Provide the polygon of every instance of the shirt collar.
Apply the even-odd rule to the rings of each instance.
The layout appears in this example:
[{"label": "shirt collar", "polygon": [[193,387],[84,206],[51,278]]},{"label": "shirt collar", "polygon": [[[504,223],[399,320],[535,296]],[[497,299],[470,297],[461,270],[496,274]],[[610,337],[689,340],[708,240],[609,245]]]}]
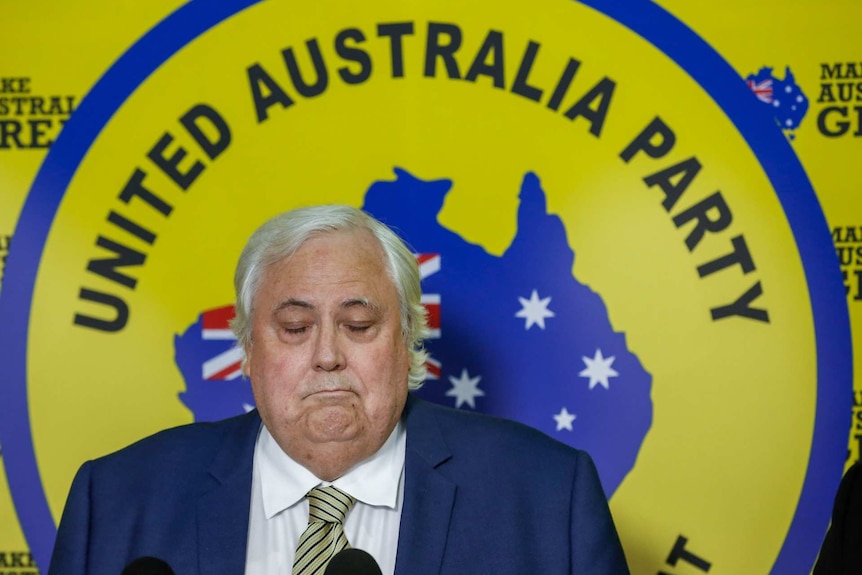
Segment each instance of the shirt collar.
[{"label": "shirt collar", "polygon": [[266,427],[262,426],[255,450],[255,457],[259,463],[262,499],[265,515],[268,519],[286,509],[303,501],[308,491],[318,485],[334,485],[366,505],[396,508],[399,484],[404,464],[406,440],[406,432],[403,423],[399,420],[389,437],[380,449],[369,458],[359,463],[333,482],[325,482],[284,453]]}]

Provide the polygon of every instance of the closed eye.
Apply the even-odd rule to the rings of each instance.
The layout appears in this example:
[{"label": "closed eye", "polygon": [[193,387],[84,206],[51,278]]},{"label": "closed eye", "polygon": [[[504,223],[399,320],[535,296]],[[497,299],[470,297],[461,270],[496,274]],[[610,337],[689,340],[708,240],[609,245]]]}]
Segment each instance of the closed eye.
[{"label": "closed eye", "polygon": [[304,333],[308,328],[307,326],[295,327],[286,327],[282,327],[286,333],[292,335],[299,335]]}]

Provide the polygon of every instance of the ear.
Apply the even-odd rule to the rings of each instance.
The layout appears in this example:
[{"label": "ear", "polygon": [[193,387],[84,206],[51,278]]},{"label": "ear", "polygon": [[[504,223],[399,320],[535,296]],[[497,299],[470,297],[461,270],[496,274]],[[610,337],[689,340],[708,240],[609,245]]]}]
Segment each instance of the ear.
[{"label": "ear", "polygon": [[244,357],[241,363],[241,370],[242,374],[245,378],[250,379],[250,373],[249,362],[251,358],[251,344],[247,344],[243,349]]}]

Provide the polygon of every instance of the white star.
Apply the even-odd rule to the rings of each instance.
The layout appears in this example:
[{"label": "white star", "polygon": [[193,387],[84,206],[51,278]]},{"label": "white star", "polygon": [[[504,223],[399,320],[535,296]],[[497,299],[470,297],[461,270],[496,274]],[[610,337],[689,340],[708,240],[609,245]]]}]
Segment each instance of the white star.
[{"label": "white star", "polygon": [[452,388],[446,392],[446,396],[456,397],[456,408],[460,407],[462,404],[467,403],[471,408],[475,409],[475,398],[486,394],[477,387],[481,379],[480,375],[470,379],[467,369],[463,369],[459,378],[449,376],[449,380],[452,384]]},{"label": "white star", "polygon": [[579,376],[590,378],[589,389],[593,389],[598,384],[602,385],[605,389],[609,389],[609,378],[619,376],[618,372],[614,370],[611,366],[615,359],[615,356],[604,358],[600,349],[597,349],[595,355],[592,359],[582,355],[586,368],[579,373]]},{"label": "white star", "polygon": [[529,329],[533,324],[538,324],[541,329],[545,329],[545,323],[543,319],[556,316],[547,307],[551,299],[550,297],[539,299],[537,291],[533,290],[529,300],[521,297],[518,298],[523,308],[515,314],[515,317],[525,318],[525,329]]},{"label": "white star", "polygon": [[572,423],[577,416],[573,414],[568,413],[566,407],[562,407],[561,412],[558,414],[553,416],[557,423],[557,427],[556,430],[559,431],[565,429],[571,431],[573,431]]}]

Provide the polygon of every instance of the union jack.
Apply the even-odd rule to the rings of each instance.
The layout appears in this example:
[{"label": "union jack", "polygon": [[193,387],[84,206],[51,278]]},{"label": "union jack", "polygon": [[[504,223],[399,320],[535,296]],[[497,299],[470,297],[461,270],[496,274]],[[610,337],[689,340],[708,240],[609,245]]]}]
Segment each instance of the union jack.
[{"label": "union jack", "polygon": [[427,370],[426,375],[426,380],[438,380],[441,376],[442,372],[442,368],[441,363],[433,358],[429,355],[426,361],[425,365]]},{"label": "union jack", "polygon": [[[441,301],[440,294],[429,294],[423,293],[420,300],[427,313],[427,321],[429,330],[428,339],[439,339],[441,335]],[[440,254],[432,253],[414,254],[419,265],[420,278],[424,279],[441,270],[441,259]],[[427,379],[439,379],[443,369],[440,362],[429,357],[426,363]]]},{"label": "union jack", "polygon": [[758,82],[752,79],[747,80],[747,84],[759,100],[765,103],[773,103],[773,79],[767,79]]},{"label": "union jack", "polygon": [[[202,375],[204,379],[210,381],[235,379],[241,375],[241,365],[244,354],[239,347],[234,346],[202,363]],[[203,311],[201,336],[203,340],[235,340],[235,337],[228,324],[235,314],[233,305]]]}]

